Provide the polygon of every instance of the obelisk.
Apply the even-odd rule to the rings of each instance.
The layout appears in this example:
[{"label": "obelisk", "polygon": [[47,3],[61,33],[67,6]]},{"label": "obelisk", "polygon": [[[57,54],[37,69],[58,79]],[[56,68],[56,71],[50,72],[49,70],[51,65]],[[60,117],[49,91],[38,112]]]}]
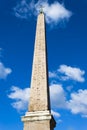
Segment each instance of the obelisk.
[{"label": "obelisk", "polygon": [[48,77],[47,54],[46,41],[45,18],[45,13],[44,15],[43,11],[40,11],[39,15],[38,15],[36,31],[35,43],[34,52],[33,65],[32,69],[31,84],[30,96],[28,112],[22,118],[23,123],[24,121],[24,130],[54,130],[56,123],[51,113],[50,108],[49,90]]}]

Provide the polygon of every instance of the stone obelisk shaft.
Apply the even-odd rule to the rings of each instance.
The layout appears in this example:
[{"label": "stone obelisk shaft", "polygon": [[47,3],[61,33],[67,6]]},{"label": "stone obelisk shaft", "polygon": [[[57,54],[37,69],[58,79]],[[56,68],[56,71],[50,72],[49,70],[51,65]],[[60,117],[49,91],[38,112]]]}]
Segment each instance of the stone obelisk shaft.
[{"label": "stone obelisk shaft", "polygon": [[47,59],[46,46],[45,29],[45,23],[44,14],[42,13],[40,13],[38,17],[37,22],[36,34],[35,43],[34,54],[33,65],[32,74],[31,83],[30,100],[29,107],[29,111],[39,111],[48,110],[50,108],[49,101],[49,95],[48,82],[48,78],[47,63]]},{"label": "stone obelisk shaft", "polygon": [[49,93],[48,78],[47,61],[46,43],[45,32],[45,22],[44,13],[41,12],[38,16],[37,23],[36,33],[35,44],[34,52],[33,65],[32,71],[31,82],[30,98],[28,112],[22,118],[23,123],[24,121],[24,130],[54,130],[55,125],[56,123],[52,115],[51,116],[50,108]]}]

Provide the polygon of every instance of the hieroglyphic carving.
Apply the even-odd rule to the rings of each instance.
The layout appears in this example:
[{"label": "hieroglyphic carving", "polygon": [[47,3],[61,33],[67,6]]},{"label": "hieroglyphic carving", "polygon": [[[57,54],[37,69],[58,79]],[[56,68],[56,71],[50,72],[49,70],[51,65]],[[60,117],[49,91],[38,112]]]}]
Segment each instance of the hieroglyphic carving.
[{"label": "hieroglyphic carving", "polygon": [[32,73],[31,84],[31,91],[30,98],[29,111],[47,110],[48,110],[48,96],[47,96],[49,92],[47,91],[48,89],[47,90],[48,85],[47,87],[48,83],[46,82],[48,82],[47,77],[47,70],[46,55],[46,45],[45,41],[46,43],[45,38],[45,27],[44,14],[42,13],[38,16],[37,25],[36,34],[35,45],[34,52],[33,67]]}]

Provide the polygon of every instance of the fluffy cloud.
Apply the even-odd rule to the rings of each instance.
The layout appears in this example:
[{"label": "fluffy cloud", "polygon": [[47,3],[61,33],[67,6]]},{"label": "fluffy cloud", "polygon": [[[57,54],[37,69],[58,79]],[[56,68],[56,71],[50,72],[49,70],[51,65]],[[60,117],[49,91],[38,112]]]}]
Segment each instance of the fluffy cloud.
[{"label": "fluffy cloud", "polygon": [[85,90],[80,90],[82,89],[78,90],[79,91],[71,94],[71,98],[67,103],[68,109],[70,109],[73,114],[80,114],[84,117],[87,117],[87,89]]},{"label": "fluffy cloud", "polygon": [[[62,85],[54,84],[50,86],[50,90],[51,106],[52,110],[51,111],[54,116],[59,118],[61,115],[57,112],[53,111],[56,109],[64,109],[69,110],[74,114],[79,114],[83,117],[86,117],[87,119],[87,89],[83,90],[81,90],[81,89],[74,93],[72,93],[70,94],[70,98],[71,99],[67,100],[64,89],[63,90]],[[12,99],[13,101],[12,106],[19,111],[22,110],[26,110],[28,106],[29,97],[30,93],[30,88],[27,88],[23,89],[13,86],[11,89],[11,91],[9,95],[8,94],[8,98]]]},{"label": "fluffy cloud", "polygon": [[53,110],[51,110],[51,112],[54,116],[59,118],[61,115],[57,112],[56,112]]},{"label": "fluffy cloud", "polygon": [[63,23],[66,19],[67,20],[71,17],[72,13],[64,7],[64,4],[60,4],[59,2],[55,2],[51,4],[49,4],[47,0],[39,0],[36,4],[34,0],[30,1],[32,2],[26,0],[22,0],[18,3],[17,4],[15,8],[14,6],[14,12],[16,17],[24,19],[28,19],[31,17],[29,16],[35,15],[35,17],[38,13],[38,9],[39,10],[41,5],[45,8],[43,9],[45,14],[47,23],[50,24],[52,23],[53,25],[53,23],[56,24],[63,20]]},{"label": "fluffy cloud", "polygon": [[44,11],[46,15],[46,19],[47,23],[55,23],[55,24],[60,22],[61,20],[65,21],[63,20],[67,20],[71,17],[72,13],[63,6],[65,5],[58,3],[60,2],[55,2],[52,4],[48,4],[46,1],[44,4],[43,2]]},{"label": "fluffy cloud", "polygon": [[21,89],[15,86],[12,86],[11,91],[11,92],[8,96],[9,98],[14,100],[14,103],[13,101],[12,106],[18,110],[18,111],[21,110],[26,110],[28,105],[29,97],[30,93],[30,89],[29,88]]},{"label": "fluffy cloud", "polygon": [[0,62],[0,79],[5,79],[10,73],[11,75],[12,70],[10,68],[6,68],[3,64],[4,63]]},{"label": "fluffy cloud", "polygon": [[57,78],[57,76],[56,72],[51,72],[50,70],[49,74],[49,78]]},{"label": "fluffy cloud", "polygon": [[66,87],[67,91],[71,92],[70,91],[73,89],[73,86],[68,86]]},{"label": "fluffy cloud", "polygon": [[77,68],[65,65],[60,65],[60,69],[59,67],[58,72],[59,72],[64,75],[61,76],[62,81],[63,80],[70,80],[68,79],[74,80],[80,82],[84,82],[85,80],[83,76],[85,73],[85,71],[80,69],[81,68]]},{"label": "fluffy cloud", "polygon": [[85,78],[83,77],[85,73],[85,71],[80,69],[80,68],[73,67],[65,65],[60,65],[58,69],[58,70],[51,72],[50,70],[49,74],[49,78],[54,78],[54,79],[58,78],[60,80],[64,81],[69,80],[73,80],[79,82],[84,82],[85,80]]},{"label": "fluffy cloud", "polygon": [[13,9],[16,17],[24,19],[28,19],[32,14],[33,9],[34,7],[34,3],[32,1],[30,4],[30,2],[26,0],[22,0],[18,3],[17,3],[16,7],[13,8],[15,9]]},{"label": "fluffy cloud", "polygon": [[54,107],[61,108],[65,108],[66,106],[66,100],[65,93],[62,87],[62,85],[56,84],[52,84],[50,87],[50,93],[51,103],[51,107],[54,108]]}]

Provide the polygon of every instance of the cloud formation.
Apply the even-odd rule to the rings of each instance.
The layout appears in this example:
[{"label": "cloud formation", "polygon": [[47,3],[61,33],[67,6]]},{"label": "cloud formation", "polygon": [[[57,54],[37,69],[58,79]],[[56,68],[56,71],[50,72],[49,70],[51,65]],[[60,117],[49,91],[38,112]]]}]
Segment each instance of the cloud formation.
[{"label": "cloud formation", "polygon": [[49,78],[57,78],[57,74],[58,73],[54,72],[49,71]]},{"label": "cloud formation", "polygon": [[13,108],[17,109],[18,111],[22,110],[26,110],[28,106],[29,97],[30,93],[30,89],[28,88],[22,89],[18,87],[14,86],[12,86],[11,91],[11,92],[8,96],[8,98],[15,100],[14,101],[12,104]]},{"label": "cloud formation", "polygon": [[69,10],[65,8],[64,4],[60,4],[60,3],[56,1],[53,3],[49,4],[48,1],[49,0],[39,0],[36,4],[34,0],[31,1],[31,2],[27,0],[22,0],[18,3],[17,4],[15,8],[14,6],[14,12],[16,17],[23,19],[30,19],[30,16],[35,16],[37,15],[41,5],[43,6],[43,8],[46,18],[46,22],[49,24],[57,24],[61,21],[64,21],[62,22],[69,20],[69,18],[70,18],[72,14]]},{"label": "cloud formation", "polygon": [[58,69],[57,70],[52,72],[50,70],[49,74],[49,78],[54,78],[54,79],[58,78],[58,79],[63,81],[72,80],[79,82],[84,82],[85,80],[84,76],[85,72],[86,71],[82,70],[79,68],[74,67],[65,65],[60,65]]},{"label": "cloud formation", "polygon": [[59,72],[64,75],[61,76],[62,80],[71,80],[69,79],[74,80],[80,82],[84,82],[85,80],[83,76],[85,73],[85,71],[80,69],[81,68],[77,68],[65,65],[60,65],[59,70],[58,68],[58,72]]},{"label": "cloud formation", "polygon": [[43,3],[44,11],[46,15],[46,20],[48,24],[51,23],[57,24],[58,23],[63,20],[64,21],[65,20],[66,21],[67,19],[68,21],[72,14],[72,13],[63,6],[65,5],[58,3],[60,2],[54,2],[53,4]]},{"label": "cloud formation", "polygon": [[6,78],[10,73],[11,75],[12,70],[10,68],[6,68],[2,62],[0,62],[0,79],[6,79]]},{"label": "cloud formation", "polygon": [[51,106],[53,109],[54,107],[61,108],[65,108],[66,106],[66,98],[64,90],[62,87],[62,85],[58,84],[52,84],[50,87],[50,92]]},{"label": "cloud formation", "polygon": [[[63,85],[56,84],[54,84],[50,86],[50,93],[51,105],[52,111],[51,111],[54,116],[59,118],[61,115],[59,113],[54,111],[56,109],[61,109],[70,110],[72,114],[79,114],[83,117],[87,118],[87,89],[83,90],[81,89],[76,92],[70,94],[70,100],[69,98],[68,100],[65,92],[62,86]],[[11,89],[11,91],[9,95],[8,94],[8,98],[12,99],[13,101],[12,106],[19,111],[21,111],[22,109],[22,111],[27,109],[28,105],[29,98],[30,94],[30,88],[21,89],[21,88],[13,86]]]},{"label": "cloud formation", "polygon": [[22,19],[29,19],[29,18],[32,14],[34,6],[33,1],[30,3],[30,2],[26,0],[22,0],[18,2],[16,6],[15,8],[14,6],[14,10],[13,8],[15,16]]},{"label": "cloud formation", "polygon": [[56,112],[53,110],[51,110],[51,112],[54,116],[59,118],[61,115],[57,112]]},{"label": "cloud formation", "polygon": [[70,109],[73,114],[80,114],[84,117],[87,117],[87,89],[84,90],[80,89],[81,90],[77,90],[79,91],[71,94],[71,99],[67,102],[68,108],[69,109]]}]

